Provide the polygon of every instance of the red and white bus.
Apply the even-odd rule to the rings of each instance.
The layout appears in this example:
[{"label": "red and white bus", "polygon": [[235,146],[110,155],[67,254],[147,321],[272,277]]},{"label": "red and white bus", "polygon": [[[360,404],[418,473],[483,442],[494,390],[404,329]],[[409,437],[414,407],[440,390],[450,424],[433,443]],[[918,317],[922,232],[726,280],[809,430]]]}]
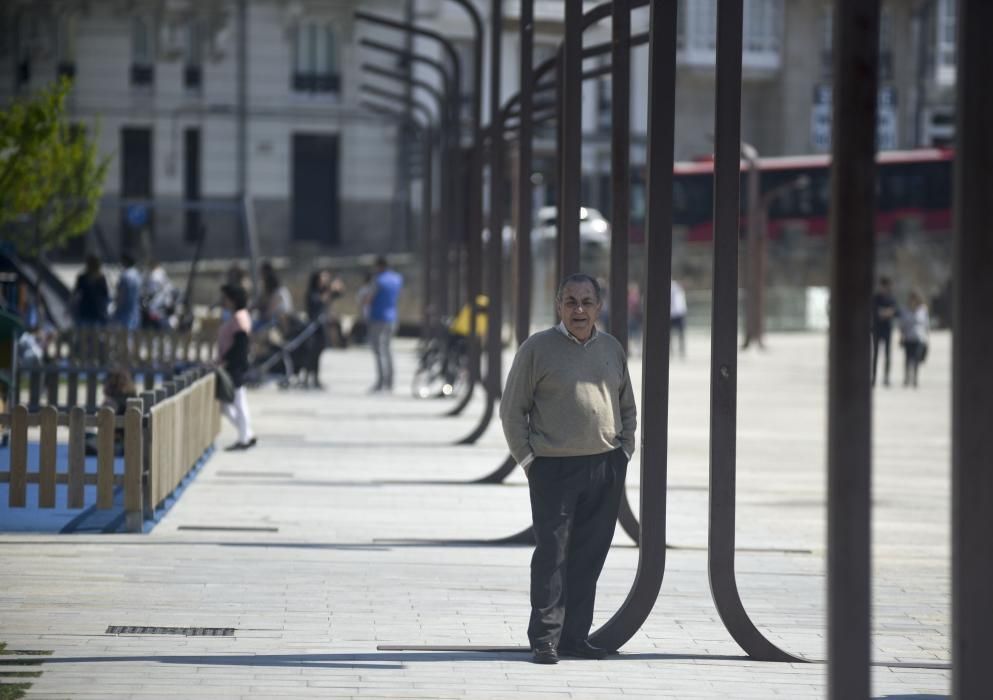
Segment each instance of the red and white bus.
[{"label": "red and white bus", "polygon": [[[878,235],[892,234],[908,221],[923,232],[948,233],[951,227],[952,171],[953,152],[947,149],[920,149],[916,150],[881,152],[878,157],[877,204],[876,230]],[[801,229],[811,236],[822,236],[827,234],[830,191],[830,159],[828,155],[796,156],[764,158],[759,159],[762,194],[805,176],[805,187],[787,188],[769,202],[768,235],[775,240],[787,226]],[[684,231],[686,240],[692,242],[711,241],[713,234],[713,162],[677,162],[674,167],[673,216],[674,228]],[[632,181],[632,241],[639,242],[644,239],[645,185],[644,172],[635,172]],[[747,213],[747,165],[742,162],[741,209],[743,216]],[[744,219],[740,232],[745,235]]]}]

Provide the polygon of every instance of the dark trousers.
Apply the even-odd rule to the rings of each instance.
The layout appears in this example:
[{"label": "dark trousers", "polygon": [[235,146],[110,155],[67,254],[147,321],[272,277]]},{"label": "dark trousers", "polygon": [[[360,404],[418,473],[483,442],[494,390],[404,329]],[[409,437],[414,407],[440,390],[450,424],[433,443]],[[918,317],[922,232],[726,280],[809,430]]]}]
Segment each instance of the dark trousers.
[{"label": "dark trousers", "polygon": [[623,451],[619,448],[603,454],[575,457],[537,457],[529,468],[528,477],[536,546],[531,563],[531,612],[528,635],[532,648],[549,642],[556,646],[569,647],[586,639],[592,624],[596,585],[612,540],[626,473],[627,459]]},{"label": "dark trousers", "polygon": [[918,385],[918,369],[924,354],[925,346],[919,340],[902,341],[905,354],[905,364],[903,385],[917,387]]},{"label": "dark trousers", "polygon": [[884,331],[874,331],[872,336],[873,340],[872,363],[871,383],[875,385],[877,370],[880,345],[883,345],[884,351],[884,384],[889,384],[890,363],[891,355],[891,330]]}]

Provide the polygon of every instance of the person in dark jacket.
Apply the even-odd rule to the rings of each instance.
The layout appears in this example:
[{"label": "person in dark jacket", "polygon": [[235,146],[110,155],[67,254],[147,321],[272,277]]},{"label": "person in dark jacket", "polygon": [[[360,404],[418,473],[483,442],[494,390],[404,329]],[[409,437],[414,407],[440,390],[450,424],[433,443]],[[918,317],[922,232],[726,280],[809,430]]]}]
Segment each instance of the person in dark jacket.
[{"label": "person in dark jacket", "polygon": [[891,340],[893,321],[897,320],[898,312],[897,304],[892,292],[890,279],[886,277],[880,277],[877,291],[873,294],[872,301],[873,314],[872,335],[872,359],[871,382],[875,387],[880,347],[882,346],[884,359],[883,368],[883,386],[889,386],[889,381],[891,353]]},{"label": "person in dark jacket", "polygon": [[331,298],[331,276],[328,270],[316,270],[310,275],[306,296],[306,309],[309,322],[317,324],[317,329],[307,344],[307,360],[304,369],[305,373],[304,382],[305,387],[311,384],[317,389],[324,389],[319,377],[320,363],[320,357],[327,345],[326,325],[328,310]]},{"label": "person in dark jacket", "polygon": [[245,386],[245,376],[249,368],[249,358],[251,318],[247,310],[247,294],[243,287],[226,284],[221,287],[223,307],[231,314],[218,330],[218,353],[217,364],[228,373],[235,388],[233,401],[221,403],[224,414],[238,430],[238,441],[227,448],[229,450],[244,450],[256,446],[257,438],[252,430]]},{"label": "person in dark jacket", "polygon": [[78,275],[74,286],[72,299],[75,323],[79,326],[98,326],[107,324],[110,296],[107,281],[101,269],[101,263],[98,257],[92,254],[86,256],[85,270]]}]

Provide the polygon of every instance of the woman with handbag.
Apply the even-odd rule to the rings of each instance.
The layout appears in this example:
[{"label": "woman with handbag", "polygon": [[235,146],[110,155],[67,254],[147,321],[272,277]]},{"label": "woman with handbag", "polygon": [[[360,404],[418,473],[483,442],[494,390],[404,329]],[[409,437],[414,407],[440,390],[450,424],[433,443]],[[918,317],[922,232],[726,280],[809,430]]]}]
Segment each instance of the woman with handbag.
[{"label": "woman with handbag", "polygon": [[[246,389],[244,385],[245,376],[249,368],[249,356],[251,321],[247,308],[247,294],[243,287],[225,283],[221,288],[223,306],[231,314],[218,330],[217,397],[221,402],[223,413],[238,430],[238,441],[225,449],[230,450],[244,450],[255,446],[258,440],[251,428]],[[230,382],[225,381],[222,373],[228,375]]]}]

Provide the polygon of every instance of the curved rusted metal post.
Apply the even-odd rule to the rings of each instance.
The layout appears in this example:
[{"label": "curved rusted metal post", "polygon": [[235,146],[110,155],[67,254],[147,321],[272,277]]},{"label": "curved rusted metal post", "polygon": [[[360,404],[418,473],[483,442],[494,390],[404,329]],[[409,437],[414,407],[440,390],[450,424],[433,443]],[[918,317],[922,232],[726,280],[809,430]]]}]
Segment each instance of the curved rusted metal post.
[{"label": "curved rusted metal post", "polygon": [[[440,131],[432,126],[431,115],[427,115],[425,123],[421,124],[418,120],[403,113],[371,101],[361,100],[360,106],[371,111],[394,119],[401,122],[407,121],[411,127],[421,134],[423,145],[421,178],[422,182],[421,202],[422,218],[421,231],[422,229],[423,287],[422,312],[424,326],[422,330],[424,337],[430,336],[432,329],[434,308],[437,304],[436,287],[433,283],[435,277],[442,277],[441,270],[435,271],[434,258],[435,254],[433,204],[433,148],[436,134],[440,136]],[[438,138],[439,151],[443,141]]]},{"label": "curved rusted metal post", "polygon": [[[453,43],[439,33],[416,25],[364,12],[358,11],[353,15],[356,19],[434,40],[442,47],[452,65],[453,100],[451,122],[454,133],[451,137],[461,153],[461,129],[460,108],[461,64]],[[478,60],[476,70],[477,78],[475,103],[474,146],[480,153],[478,162],[474,154],[473,170],[480,169],[478,176],[470,175],[468,205],[470,214],[475,217],[474,212],[481,211],[481,136],[478,105],[480,86],[477,77],[482,74]],[[468,405],[479,377],[479,342],[473,331],[468,338],[470,361],[469,386],[461,401],[444,415],[452,416],[457,415]],[[475,298],[478,293],[479,268],[474,273],[470,268],[467,275],[467,295],[475,310]],[[473,248],[476,238],[481,237],[481,226],[476,225],[477,232],[471,231],[467,241],[467,250],[471,268],[474,257]],[[478,21],[478,13],[471,12],[478,35],[481,30]],[[456,210],[452,215],[455,222],[464,220]],[[461,169],[461,158],[457,158],[456,166]],[[481,221],[481,217],[473,219],[478,225]],[[471,3],[466,2],[465,7],[472,8]],[[492,405],[487,407],[492,416]],[[474,181],[480,186],[472,187]],[[455,444],[464,444],[462,439]],[[453,204],[459,199],[454,197]],[[458,230],[457,224],[453,229]]]},{"label": "curved rusted metal post", "polygon": [[[490,207],[488,220],[489,242],[488,264],[486,268],[488,304],[488,317],[486,351],[487,361],[487,376],[484,384],[485,394],[484,412],[474,429],[465,437],[458,441],[458,445],[474,444],[486,431],[494,415],[494,405],[501,393],[502,375],[502,326],[503,282],[502,278],[503,176],[503,126],[500,100],[502,41],[502,0],[491,0],[490,108],[491,114],[488,130],[490,163]],[[476,339],[475,312],[470,336]],[[475,296],[472,301],[475,310]]]},{"label": "curved rusted metal post", "polygon": [[[471,194],[468,204],[468,230],[466,239],[467,261],[467,274],[466,279],[467,301],[471,308],[470,328],[468,339],[470,372],[468,388],[460,401],[444,415],[459,416],[468,405],[481,376],[481,348],[477,333],[478,318],[480,311],[477,301],[481,288],[482,272],[482,174],[483,170],[482,91],[483,26],[479,11],[470,0],[451,0],[460,6],[467,14],[473,29],[473,45],[472,148],[469,182]],[[482,416],[487,424],[492,416],[492,404],[488,409],[491,417]],[[457,104],[456,118],[461,117],[461,104]],[[461,440],[456,444],[468,444]]]},{"label": "curved rusted metal post", "polygon": [[828,388],[828,582],[828,696],[834,700],[868,698],[871,690],[871,590],[870,523],[871,501],[871,417],[870,350],[866,330],[870,328],[875,236],[876,153],[875,138],[880,7],[877,1],[839,0],[835,3],[833,51],[833,114],[830,229],[831,245],[831,292]]},{"label": "curved rusted metal post", "polygon": [[[530,175],[532,163],[532,126],[531,122],[533,105],[533,0],[521,0],[519,24],[520,48],[520,92],[504,106],[500,125],[506,125],[506,117],[510,107],[515,101],[519,102],[519,120],[517,176],[518,200],[514,257],[514,278],[516,282],[515,336],[519,346],[528,338],[530,330],[530,322],[532,278],[531,231],[532,209]],[[516,461],[509,454],[503,462],[493,473],[472,482],[482,484],[502,483],[516,467]],[[530,533],[530,527],[523,532]]]},{"label": "curved rusted metal post", "polygon": [[742,605],[735,576],[736,389],[737,385],[738,277],[741,70],[743,0],[719,0],[717,20],[717,60],[715,105],[714,228],[713,286],[710,430],[710,493],[708,551],[708,572],[713,600],[724,625],[738,644],[752,658],[768,661],[802,661],[776,647],[759,632]]},{"label": "curved rusted metal post", "polygon": [[[635,44],[630,34],[630,10],[647,4],[647,0],[622,0],[617,3],[605,3],[594,8],[582,17],[581,26],[584,30],[613,13],[614,23],[614,35],[610,43],[598,44],[582,49],[582,54],[592,56],[611,51],[616,55],[612,65],[581,72],[580,81],[616,72],[619,65],[621,74],[614,77],[615,84],[624,86],[623,95],[613,101],[615,105],[623,103],[623,113],[629,113],[629,80],[630,74],[629,51]],[[628,201],[627,153],[629,146],[629,117],[622,115],[617,123],[624,123],[623,137],[618,137],[615,130],[613,138],[623,140],[623,145],[615,145],[614,152],[624,151],[625,162],[619,178],[616,162],[613,167],[613,180],[615,184],[615,215],[618,208],[624,209],[621,227],[615,226],[612,239],[611,266],[613,279],[616,273],[622,280],[622,286],[626,291],[627,269],[627,207],[617,207],[617,201]],[[558,55],[549,58],[532,71],[523,59],[525,39],[522,35],[522,61],[521,91],[509,99],[503,107],[503,121],[508,116],[515,105],[519,103],[520,143],[527,141],[527,162],[530,167],[530,128],[532,121],[533,89],[544,75],[557,67]],[[522,336],[521,322],[517,328],[517,341],[523,343],[530,326],[530,198],[519,194],[518,199],[522,202],[527,199],[527,212],[518,219],[518,239],[520,248],[521,230],[527,230],[528,276],[518,275],[518,285],[527,287],[526,309],[519,303],[516,310],[517,318],[526,321]],[[640,526],[624,490],[621,500],[618,518],[623,529],[637,545],[640,540]],[[490,484],[501,483],[515,470],[516,463],[509,455],[495,471],[470,483]],[[622,330],[619,335],[612,323],[611,330],[627,351],[626,315]],[[527,176],[518,180],[518,187],[529,189],[529,166]],[[527,531],[506,539],[517,542]],[[647,39],[647,35],[639,35],[635,38],[641,44]],[[623,181],[623,192],[618,194],[618,179]],[[623,237],[623,244],[614,245],[618,237]],[[525,88],[529,105],[525,111]],[[619,54],[623,56],[619,64],[615,58]],[[617,234],[618,228],[624,229],[621,234]],[[524,25],[522,4],[522,32]]]},{"label": "curved rusted metal post", "polygon": [[[447,112],[448,100],[448,95],[434,85],[424,80],[412,77],[401,72],[389,70],[373,64],[362,63],[361,70],[374,75],[418,88],[428,93],[436,102],[439,121],[444,125],[448,121],[445,117]],[[448,266],[444,263],[448,256],[448,247],[444,245],[438,245],[438,252],[442,254],[439,265],[435,295],[442,294],[447,288],[445,272]],[[443,312],[437,309],[435,318],[430,318],[430,304],[426,298],[424,305],[424,332],[425,338],[435,332],[434,324]],[[430,278],[426,278],[424,282],[427,297],[433,295],[428,291],[431,289]],[[433,267],[429,261],[425,260],[425,272],[430,273]],[[425,256],[435,253],[429,245],[424,251]],[[365,92],[370,92],[372,86],[364,85],[360,89]],[[444,172],[450,175],[452,171],[449,166]],[[426,194],[430,194],[429,186]],[[435,300],[440,304],[441,299]]]},{"label": "curved rusted metal post", "polygon": [[[622,345],[624,352],[628,354],[628,330],[627,299],[630,195],[629,173],[630,167],[630,0],[613,0],[612,13],[611,84],[611,161],[612,199],[609,297],[610,301],[610,332]],[[618,520],[625,532],[637,545],[640,540],[640,525],[632,510],[625,488],[620,501]]]},{"label": "curved rusted metal post", "polygon": [[628,641],[646,620],[656,601],[664,577],[666,549],[666,494],[667,468],[670,288],[668,284],[672,254],[672,195],[674,150],[676,51],[676,0],[651,0],[649,74],[648,193],[646,263],[645,328],[643,342],[642,407],[640,431],[641,485],[641,517],[639,559],[634,583],[620,609],[600,628],[591,635],[591,644],[615,651]]},{"label": "curved rusted metal post", "polygon": [[424,55],[402,49],[367,38],[359,41],[361,46],[394,56],[404,61],[421,63],[433,69],[440,77],[447,104],[446,110],[438,115],[439,161],[440,169],[439,178],[438,244],[434,254],[437,259],[436,289],[434,293],[437,317],[442,317],[450,313],[449,302],[449,283],[447,279],[453,268],[447,263],[450,257],[449,249],[455,239],[451,198],[454,188],[454,175],[457,169],[458,145],[451,143],[451,130],[447,126],[453,114],[452,101],[457,98],[449,72],[442,62]]},{"label": "curved rusted metal post", "polygon": [[993,326],[989,318],[988,302],[993,296],[993,238],[990,234],[993,206],[988,184],[993,180],[993,95],[988,86],[988,71],[993,59],[993,50],[988,33],[993,21],[993,4],[977,0],[959,2],[956,103],[956,155],[954,169],[954,232],[952,277],[954,281],[952,371],[952,692],[953,698],[977,698],[989,693],[989,663],[993,655],[993,565],[988,535],[993,529],[993,472],[990,468],[990,456],[993,452],[993,433],[988,424],[993,409],[993,374],[989,370],[990,350],[993,346]]}]

